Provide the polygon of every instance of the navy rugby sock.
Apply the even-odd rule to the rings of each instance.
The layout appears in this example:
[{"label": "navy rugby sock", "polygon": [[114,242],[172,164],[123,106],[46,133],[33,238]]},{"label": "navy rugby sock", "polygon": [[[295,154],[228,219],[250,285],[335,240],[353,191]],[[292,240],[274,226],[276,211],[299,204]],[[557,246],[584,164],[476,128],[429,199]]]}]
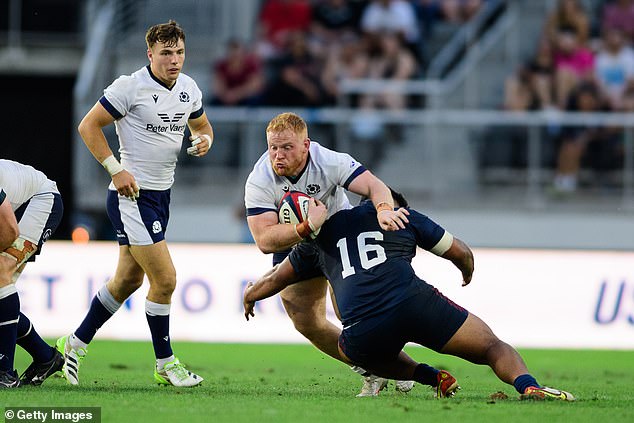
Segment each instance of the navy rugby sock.
[{"label": "navy rugby sock", "polygon": [[156,303],[146,300],[146,316],[151,333],[154,351],[157,359],[161,359],[171,357],[173,353],[171,346],[169,335],[169,320],[170,304],[162,304]]},{"label": "navy rugby sock", "polygon": [[30,354],[34,361],[38,363],[42,363],[50,361],[53,357],[54,353],[54,348],[47,344],[36,331],[28,317],[22,313],[20,313],[19,321],[17,327],[17,344]]},{"label": "navy rugby sock", "polygon": [[524,374],[519,376],[514,380],[513,385],[519,394],[523,394],[528,387],[532,386],[537,387],[541,387],[533,376],[529,374]]},{"label": "navy rugby sock", "polygon": [[89,311],[80,325],[74,333],[80,340],[87,344],[91,342],[99,328],[113,315],[101,302],[97,296],[95,296],[92,301]]},{"label": "navy rugby sock", "polygon": [[9,371],[13,371],[17,332],[17,326],[20,307],[20,302],[17,292],[14,292],[0,299],[0,370]]},{"label": "navy rugby sock", "polygon": [[413,379],[417,382],[434,387],[438,385],[438,381],[437,376],[440,371],[435,368],[423,363],[421,363],[416,367],[414,372]]}]

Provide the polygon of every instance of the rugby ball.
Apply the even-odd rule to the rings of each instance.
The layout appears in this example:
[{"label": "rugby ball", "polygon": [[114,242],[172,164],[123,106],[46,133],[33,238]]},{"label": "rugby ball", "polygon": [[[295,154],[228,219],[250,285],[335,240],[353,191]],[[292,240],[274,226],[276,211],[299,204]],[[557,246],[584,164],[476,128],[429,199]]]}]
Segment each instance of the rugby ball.
[{"label": "rugby ball", "polygon": [[[278,208],[278,219],[280,224],[296,224],[301,223],[308,217],[308,205],[311,197],[300,191],[288,191],[281,199]],[[319,228],[317,231],[311,234],[311,238],[316,237],[319,232]]]}]

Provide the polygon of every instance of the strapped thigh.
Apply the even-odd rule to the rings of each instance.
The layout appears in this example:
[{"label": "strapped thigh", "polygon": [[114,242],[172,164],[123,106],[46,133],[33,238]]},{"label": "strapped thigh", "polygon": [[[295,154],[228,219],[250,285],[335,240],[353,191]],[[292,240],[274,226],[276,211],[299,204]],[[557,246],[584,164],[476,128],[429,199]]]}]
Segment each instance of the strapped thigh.
[{"label": "strapped thigh", "polygon": [[21,237],[18,237],[13,243],[13,244],[6,249],[0,253],[0,255],[11,258],[15,259],[17,263],[16,267],[19,269],[38,249],[37,245],[28,240]]}]

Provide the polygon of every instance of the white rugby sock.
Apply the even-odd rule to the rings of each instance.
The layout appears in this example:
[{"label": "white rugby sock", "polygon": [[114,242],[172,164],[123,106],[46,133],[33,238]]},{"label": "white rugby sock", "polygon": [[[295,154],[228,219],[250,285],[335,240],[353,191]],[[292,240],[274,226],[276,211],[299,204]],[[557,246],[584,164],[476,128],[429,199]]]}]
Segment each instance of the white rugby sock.
[{"label": "white rugby sock", "polygon": [[86,349],[88,345],[89,344],[87,344],[81,340],[80,340],[73,332],[68,339],[68,341],[72,349],[78,350],[79,349]]},{"label": "white rugby sock", "polygon": [[156,359],[157,368],[160,369],[162,369],[165,365],[166,364],[174,360],[176,356],[172,355],[169,357],[160,359]]}]

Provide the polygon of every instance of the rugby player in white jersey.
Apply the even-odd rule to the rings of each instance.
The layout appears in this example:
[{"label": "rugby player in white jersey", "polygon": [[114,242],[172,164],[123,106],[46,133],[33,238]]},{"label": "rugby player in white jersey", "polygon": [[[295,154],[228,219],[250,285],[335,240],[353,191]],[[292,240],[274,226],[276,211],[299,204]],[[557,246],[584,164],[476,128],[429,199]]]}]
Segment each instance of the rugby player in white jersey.
[{"label": "rugby player in white jersey", "polygon": [[[60,223],[63,212],[63,203],[56,184],[43,173],[30,166],[7,160],[0,160],[0,388],[13,388],[23,385],[39,385],[48,377],[62,368],[63,356],[41,339],[27,316],[20,312],[20,304],[16,283],[28,261],[34,261],[36,255],[40,254],[43,244],[52,234]],[[13,367],[16,344],[26,350],[33,357],[33,362],[19,378]]]},{"label": "rugby player in white jersey", "polygon": [[[176,272],[164,238],[169,216],[170,189],[173,183],[175,165],[183,140],[186,124],[191,132],[189,154],[197,157],[207,155],[213,140],[213,132],[202,105],[202,94],[194,80],[181,72],[185,56],[185,34],[175,21],[149,27],[146,36],[148,65],[129,75],[121,76],[105,89],[104,94],[83,119],[78,128],[84,142],[93,155],[111,175],[112,181],[108,189],[107,210],[119,241],[119,261],[114,277],[98,291],[85,318],[75,332],[58,340],[57,347],[65,355],[64,374],[70,384],[79,385],[78,369],[96,332],[120,307],[125,300],[142,285],[144,275],[148,277],[150,288],[146,298],[145,309],[156,358],[154,377],[159,384],[179,386],[194,386],[200,384],[203,378],[187,370],[173,354],[169,334],[169,318],[171,297],[176,285]],[[121,161],[116,160],[101,129],[114,122],[117,131]]]},{"label": "rugby player in white jersey", "polygon": [[[327,149],[309,139],[307,125],[301,117],[293,113],[283,113],[270,120],[266,130],[268,151],[261,156],[248,177],[245,188],[245,202],[248,226],[259,249],[265,253],[273,253],[273,265],[279,263],[288,255],[291,247],[308,237],[319,228],[326,218],[326,212],[331,215],[342,209],[352,208],[344,190],[370,198],[377,209],[377,219],[382,229],[391,231],[403,228],[408,219],[401,210],[394,210],[390,189],[360,163],[347,154]],[[326,319],[326,303],[327,281],[323,276],[289,286],[280,293],[284,306],[296,329],[319,349],[334,358],[339,359],[338,338],[341,330]],[[282,197],[289,190],[301,191],[322,202],[325,206],[309,209],[309,219],[298,225],[278,224],[277,208]],[[354,369],[365,376],[364,386],[360,396],[376,395],[387,381],[365,373],[362,369]],[[405,382],[396,386],[405,391],[411,389],[412,383]]]}]

